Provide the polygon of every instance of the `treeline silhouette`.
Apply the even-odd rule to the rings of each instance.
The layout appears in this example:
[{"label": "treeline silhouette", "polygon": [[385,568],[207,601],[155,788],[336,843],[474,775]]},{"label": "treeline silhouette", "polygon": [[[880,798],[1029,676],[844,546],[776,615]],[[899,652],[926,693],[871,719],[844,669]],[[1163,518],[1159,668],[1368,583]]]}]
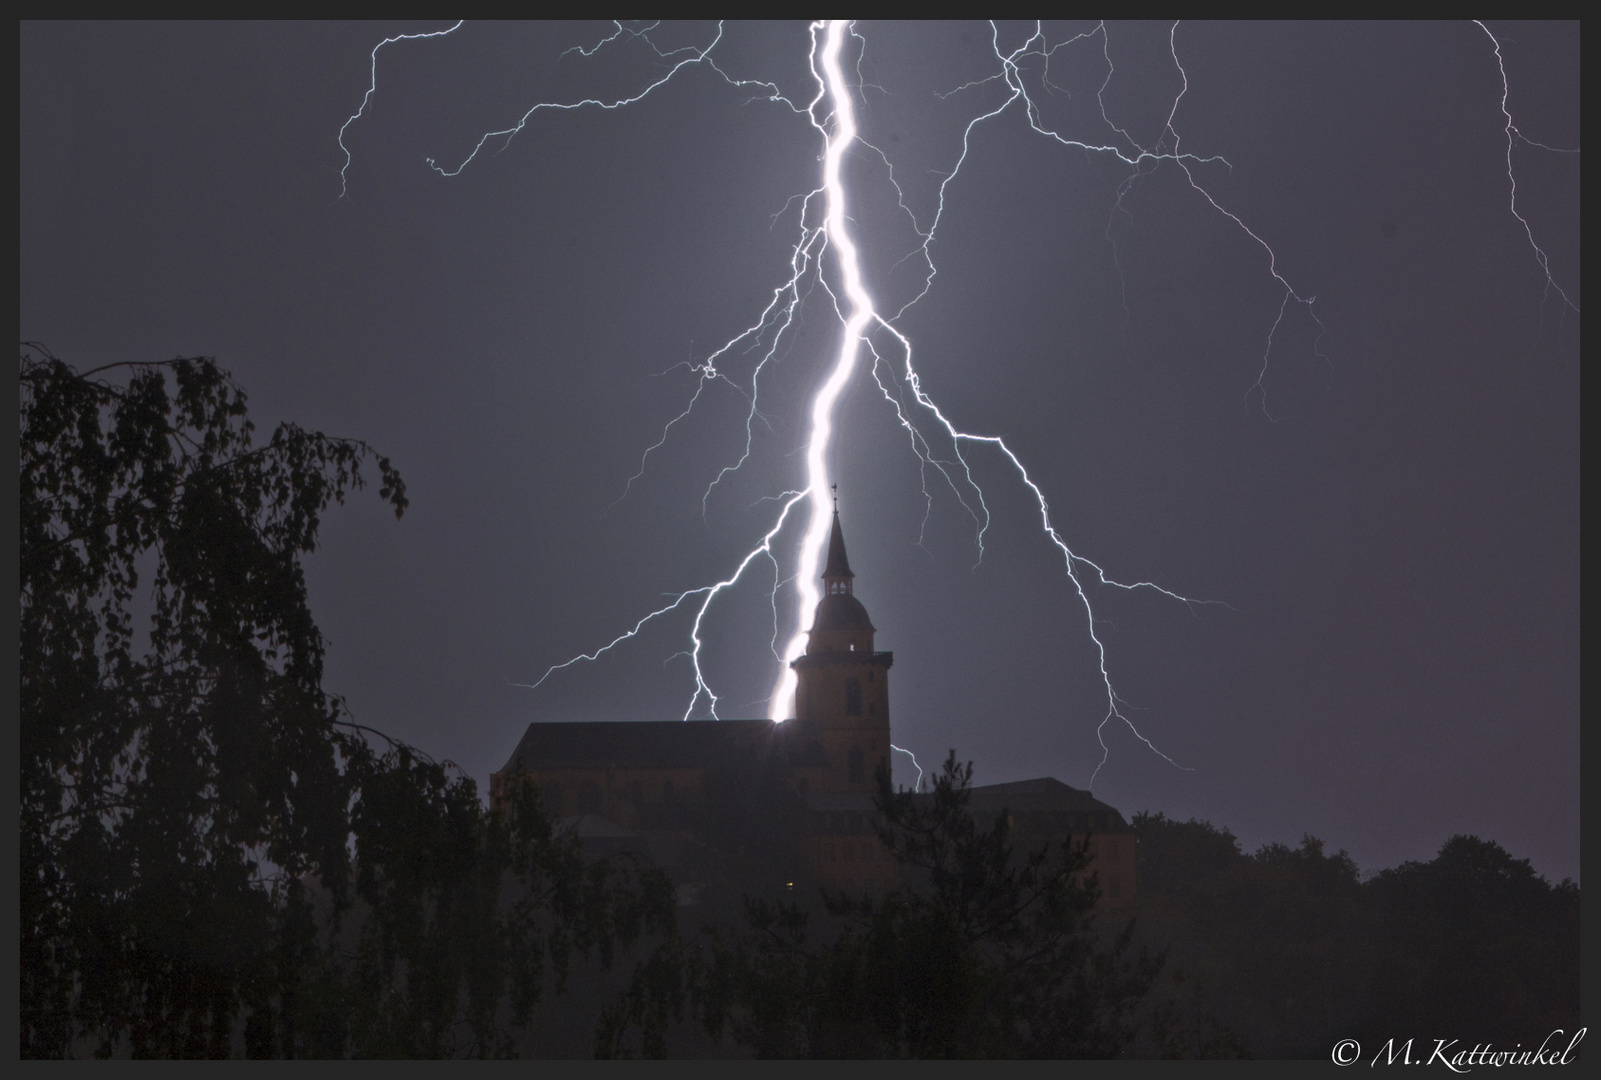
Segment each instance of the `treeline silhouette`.
[{"label": "treeline silhouette", "polygon": [[1146,813],[1132,819],[1139,832],[1138,938],[1167,952],[1167,966],[1151,1002],[1147,1043],[1131,1051],[1178,1057],[1324,1058],[1340,1039],[1354,1038],[1372,1053],[1391,1039],[1427,1051],[1440,1039],[1531,1049],[1556,1028],[1571,1035],[1579,1020],[1579,887],[1569,879],[1555,886],[1493,842],[1462,834],[1448,839],[1431,862],[1408,862],[1364,878],[1345,851],[1327,855],[1323,842],[1308,835],[1297,848],[1274,842],[1248,855],[1226,828]]}]

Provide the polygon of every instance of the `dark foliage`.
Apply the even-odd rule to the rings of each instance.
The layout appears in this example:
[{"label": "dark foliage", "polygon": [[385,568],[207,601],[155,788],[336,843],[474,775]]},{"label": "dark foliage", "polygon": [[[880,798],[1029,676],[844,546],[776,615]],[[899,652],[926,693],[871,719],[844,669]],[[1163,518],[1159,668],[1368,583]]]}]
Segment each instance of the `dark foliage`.
[{"label": "dark foliage", "polygon": [[308,611],[300,557],[314,550],[320,515],[377,470],[380,496],[400,515],[407,503],[399,473],[365,444],[282,425],[257,446],[241,389],[209,359],[121,365],[122,384],[79,373],[35,346],[21,356],[21,1053],[28,1057],[126,1054],[157,1057],[490,1055],[508,1051],[507,1025],[524,1021],[550,979],[559,983],[574,950],[609,961],[614,943],[672,932],[672,892],[660,875],[582,864],[575,839],[554,836],[531,788],[516,791],[509,813],[486,811],[470,778],[392,742],[380,753],[321,686],[323,642]]},{"label": "dark foliage", "polygon": [[1133,819],[1139,834],[1139,909],[1145,940],[1170,947],[1172,983],[1155,997],[1151,1014],[1156,1051],[1168,1057],[1326,1057],[1336,1040],[1351,1037],[1376,1047],[1388,1039],[1455,1037],[1509,1048],[1576,1025],[1578,1013],[1578,888],[1569,881],[1553,886],[1495,844],[1465,836],[1452,837],[1430,863],[1408,863],[1363,881],[1349,855],[1325,855],[1321,841],[1307,836],[1297,849],[1276,843],[1245,855],[1233,836],[1206,823],[1142,814]]},{"label": "dark foliage", "polygon": [[808,912],[793,903],[749,902],[747,930],[713,935],[699,963],[693,994],[700,1016],[714,1036],[730,1035],[762,1057],[1115,1057],[1132,1035],[1132,1016],[1160,966],[1147,956],[1128,958],[1129,930],[1108,941],[1093,928],[1090,914],[1098,893],[1084,848],[1065,843],[1022,854],[1013,851],[1007,814],[981,825],[966,808],[972,766],[960,767],[952,753],[930,796],[892,791],[887,772],[880,771],[880,837],[903,871],[903,884],[875,896],[826,895],[822,912]]},{"label": "dark foliage", "polygon": [[1431,863],[1408,862],[1379,874],[1364,886],[1381,926],[1373,977],[1371,1009],[1361,1028],[1370,1036],[1425,1031],[1511,1046],[1560,1028],[1572,1031],[1579,1015],[1579,889],[1569,880],[1554,887],[1536,874],[1528,860],[1517,860],[1496,844],[1460,834],[1448,840]]}]

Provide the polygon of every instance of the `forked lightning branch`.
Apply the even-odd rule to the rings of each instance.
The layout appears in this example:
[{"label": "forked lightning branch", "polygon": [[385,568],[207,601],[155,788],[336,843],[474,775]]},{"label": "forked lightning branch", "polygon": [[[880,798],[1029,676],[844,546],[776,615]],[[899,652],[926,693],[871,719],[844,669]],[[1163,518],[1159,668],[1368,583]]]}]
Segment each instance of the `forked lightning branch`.
[{"label": "forked lightning branch", "polygon": [[[734,91],[793,114],[819,146],[820,175],[797,179],[798,227],[787,264],[760,316],[693,365],[699,381],[684,407],[643,451],[639,471],[623,486],[623,497],[642,475],[651,452],[665,445],[713,381],[733,382],[748,402],[743,455],[714,466],[708,492],[749,460],[765,376],[797,332],[801,309],[821,295],[838,324],[837,348],[806,405],[803,467],[787,490],[771,492],[772,516],[759,539],[721,580],[684,591],[597,647],[553,665],[526,686],[536,687],[573,665],[599,661],[665,616],[690,609],[694,614],[686,648],[694,682],[683,715],[718,717],[719,698],[703,668],[703,624],[715,604],[730,591],[761,576],[769,583],[775,679],[767,707],[771,720],[792,716],[796,680],[790,664],[805,652],[805,617],[818,603],[816,580],[829,533],[836,410],[843,390],[866,371],[875,379],[920,463],[925,505],[933,505],[927,479],[934,476],[972,517],[980,559],[991,511],[971,469],[974,454],[995,454],[1033,499],[1041,531],[1055,547],[1097,659],[1105,710],[1096,727],[1103,767],[1108,756],[1107,725],[1123,724],[1152,751],[1177,766],[1124,715],[1088,586],[1153,591],[1184,605],[1211,604],[1148,581],[1120,582],[1071,547],[1054,521],[1047,495],[1012,448],[998,435],[967,431],[934,399],[913,363],[913,342],[896,325],[907,311],[930,293],[936,274],[932,244],[946,214],[946,194],[961,177],[976,129],[1011,111],[1022,111],[1031,131],[1065,149],[1114,159],[1127,169],[1115,206],[1145,177],[1164,166],[1180,169],[1190,190],[1261,249],[1262,273],[1281,291],[1277,316],[1264,330],[1256,392],[1268,411],[1263,379],[1284,321],[1298,311],[1321,333],[1311,297],[1298,292],[1281,273],[1272,246],[1201,184],[1194,166],[1222,159],[1182,150],[1175,117],[1189,85],[1180,57],[1177,23],[1167,35],[1171,61],[1182,79],[1159,140],[1142,147],[1108,115],[1103,94],[1114,77],[1106,24],[1054,43],[1039,24],[1023,43],[1009,50],[992,24],[993,72],[980,82],[950,87],[950,97],[989,83],[1003,89],[1000,104],[983,108],[966,121],[960,152],[939,185],[937,207],[920,223],[901,193],[900,207],[922,240],[913,254],[923,262],[923,286],[909,302],[889,314],[878,309],[860,257],[851,194],[840,166],[853,152],[882,164],[888,183],[895,184],[892,162],[882,149],[861,141],[855,109],[862,82],[857,67],[865,42],[852,21],[814,22],[805,41],[813,86],[808,100],[788,96],[775,82],[733,76],[718,61],[725,34],[721,23],[700,46],[659,47],[659,24],[622,25],[599,40],[568,49],[579,63],[626,42],[641,43],[654,55],[653,69],[630,92],[615,97],[535,102],[502,129],[485,133],[461,162],[426,162],[443,177],[454,177],[534,126],[540,114],[561,111],[611,112],[660,93],[688,69],[710,69]],[[1095,140],[1049,127],[1025,77],[1025,66],[1067,62],[1092,53],[1106,70],[1098,104],[1104,129]],[[459,24],[436,32],[389,37],[373,48],[370,84],[358,110],[340,130],[342,194],[348,191],[353,158],[345,140],[379,93],[379,54],[387,47],[448,37]],[[748,354],[758,358],[742,376],[729,358]],[[1508,138],[1521,137],[1507,115]],[[1509,151],[1512,212],[1517,214]],[[1542,269],[1546,259],[1529,234]],[[786,634],[781,614],[794,613]]]}]

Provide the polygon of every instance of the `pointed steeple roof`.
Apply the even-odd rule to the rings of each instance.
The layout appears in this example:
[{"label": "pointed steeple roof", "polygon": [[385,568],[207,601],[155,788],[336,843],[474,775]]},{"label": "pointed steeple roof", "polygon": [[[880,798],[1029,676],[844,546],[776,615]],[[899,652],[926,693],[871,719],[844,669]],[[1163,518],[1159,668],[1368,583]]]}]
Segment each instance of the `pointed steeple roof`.
[{"label": "pointed steeple roof", "polygon": [[834,514],[825,568],[822,575],[825,581],[847,583],[855,576],[849,566],[837,507]]},{"label": "pointed steeple roof", "polygon": [[836,504],[825,566],[822,575],[824,583],[823,594],[817,605],[806,651],[808,657],[836,653],[861,652],[865,657],[873,653],[873,626],[865,608],[853,594],[853,573],[849,565],[838,510]]}]

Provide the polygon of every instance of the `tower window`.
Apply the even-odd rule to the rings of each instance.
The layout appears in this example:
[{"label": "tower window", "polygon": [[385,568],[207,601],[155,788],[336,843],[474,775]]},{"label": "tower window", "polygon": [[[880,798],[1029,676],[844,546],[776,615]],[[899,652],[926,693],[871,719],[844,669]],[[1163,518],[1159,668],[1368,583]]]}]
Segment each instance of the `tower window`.
[{"label": "tower window", "polygon": [[862,693],[860,681],[854,678],[847,680],[845,686],[845,715],[857,716],[862,714]]},{"label": "tower window", "polygon": [[851,747],[848,753],[848,779],[853,782],[858,782],[864,779],[864,756],[860,747]]}]

